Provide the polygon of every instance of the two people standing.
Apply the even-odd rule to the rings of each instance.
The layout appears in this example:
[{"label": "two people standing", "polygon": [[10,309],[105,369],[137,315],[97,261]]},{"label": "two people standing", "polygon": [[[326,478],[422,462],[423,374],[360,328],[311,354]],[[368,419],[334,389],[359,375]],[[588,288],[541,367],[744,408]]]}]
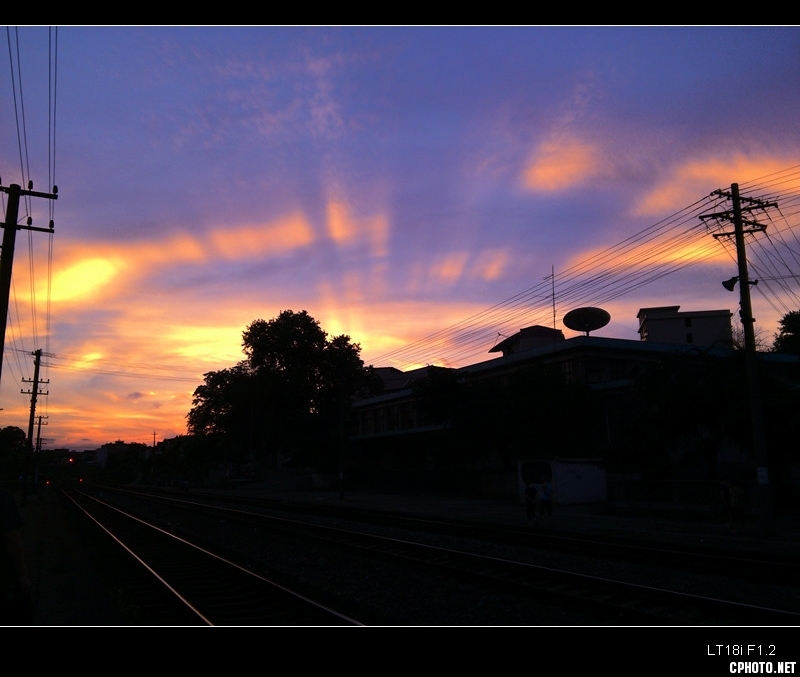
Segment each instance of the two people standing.
[{"label": "two people standing", "polygon": [[526,514],[528,524],[532,524],[533,522],[545,517],[552,517],[553,493],[552,486],[549,480],[541,483],[529,483],[526,487],[525,492]]},{"label": "two people standing", "polygon": [[530,482],[526,487],[525,492],[526,518],[529,525],[538,520],[539,505],[539,493],[536,484]]},{"label": "two people standing", "polygon": [[731,531],[735,532],[744,521],[745,514],[746,498],[745,492],[741,483],[737,481],[729,481],[725,480],[720,485],[723,503],[724,517]]}]

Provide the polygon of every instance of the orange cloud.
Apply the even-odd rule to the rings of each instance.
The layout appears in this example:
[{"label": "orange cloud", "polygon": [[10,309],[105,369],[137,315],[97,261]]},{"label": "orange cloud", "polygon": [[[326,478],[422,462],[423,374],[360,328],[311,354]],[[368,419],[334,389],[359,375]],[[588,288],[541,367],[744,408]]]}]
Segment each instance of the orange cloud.
[{"label": "orange cloud", "polygon": [[[49,296],[52,302],[67,304],[99,299],[115,292],[120,284],[130,285],[131,280],[146,274],[154,265],[167,263],[171,265],[182,262],[202,262],[208,259],[208,254],[200,241],[185,235],[178,235],[156,243],[148,242],[132,243],[116,246],[101,244],[88,251],[86,243],[55,248],[54,273]],[[43,275],[37,275],[36,294],[45,299],[48,291],[45,287],[47,281]],[[24,287],[29,285],[28,271],[19,266],[14,272]]]},{"label": "orange cloud", "polygon": [[[148,274],[154,266],[165,264],[172,266],[181,263],[201,263],[220,256],[229,260],[246,259],[266,254],[277,255],[312,244],[314,240],[313,230],[302,215],[296,214],[274,223],[258,226],[243,226],[233,229],[221,228],[211,233],[207,241],[184,234],[178,234],[157,242],[126,243],[118,246],[102,244],[88,252],[86,243],[58,248],[49,298],[55,303],[72,303],[114,294],[121,283],[129,287],[132,280]],[[28,271],[19,266],[14,275],[24,287],[29,285]],[[37,293],[43,298],[47,296],[45,275],[37,278]]]},{"label": "orange cloud", "polygon": [[475,264],[475,273],[482,279],[488,281],[495,280],[501,277],[510,257],[509,252],[505,250],[491,250],[480,253]]},{"label": "orange cloud", "polygon": [[266,253],[277,255],[296,249],[311,245],[315,239],[313,229],[304,216],[298,212],[275,223],[258,226],[244,226],[237,228],[220,228],[209,235],[211,244],[218,255],[230,260],[252,258]]},{"label": "orange cloud", "polygon": [[372,255],[380,257],[384,257],[388,255],[388,244],[390,228],[388,218],[384,215],[380,215],[369,220],[366,225],[372,248]]},{"label": "orange cloud", "polygon": [[[186,364],[197,366],[198,376],[209,369],[220,369],[218,365],[227,363],[232,365],[244,358],[241,348],[241,337],[245,326],[193,325],[176,324],[162,328],[159,333],[165,345],[172,346],[171,352],[180,360],[186,360]],[[210,363],[218,366],[204,367]]]},{"label": "orange cloud", "polygon": [[91,257],[76,261],[64,269],[54,273],[51,294],[51,301],[56,303],[84,299],[97,295],[121,273],[125,271],[127,265],[124,258],[119,257]]},{"label": "orange cloud", "polygon": [[[431,302],[417,300],[387,303],[383,303],[351,310],[354,321],[354,327],[351,337],[362,345],[362,357],[365,363],[375,366],[394,366],[400,369],[407,370],[425,366],[424,364],[412,364],[404,362],[405,357],[400,356],[396,362],[390,355],[385,359],[380,357],[396,350],[401,350],[427,337],[431,332],[432,327],[439,328],[454,325],[485,310],[485,306],[475,303]],[[438,340],[445,341],[441,346],[443,351],[450,346],[451,335],[445,334]],[[486,346],[487,358],[492,357],[488,353],[490,346]],[[403,322],[398,322],[396,318],[402,318]]]},{"label": "orange cloud", "polygon": [[91,369],[101,361],[105,357],[103,353],[96,351],[84,354],[78,359],[80,360],[75,361],[73,365],[75,369],[80,370]]},{"label": "orange cloud", "polygon": [[354,238],[356,230],[355,226],[347,211],[346,206],[341,203],[330,201],[327,206],[327,218],[328,232],[331,239],[338,244],[346,244]]},{"label": "orange cloud", "polygon": [[546,142],[539,148],[524,171],[523,178],[524,187],[534,191],[541,192],[560,191],[572,186],[580,184],[596,173],[599,167],[599,153],[596,147],[573,138],[557,138]]},{"label": "orange cloud", "polygon": [[351,215],[345,204],[331,200],[327,206],[327,228],[329,236],[335,243],[341,246],[353,244],[359,238],[366,239],[369,243],[372,256],[385,257],[388,252],[389,223],[386,215],[379,215],[359,221]]},{"label": "orange cloud", "polygon": [[[653,265],[676,264],[697,261],[702,261],[707,264],[730,265],[730,256],[723,247],[719,246],[709,234],[704,240],[688,242],[682,245],[671,239],[663,238],[663,246],[659,246],[658,240],[650,240],[640,246],[634,247],[624,253],[616,249],[613,253],[614,267],[618,269],[629,268],[633,270]],[[584,249],[573,254],[563,267],[567,270],[574,268],[586,268],[587,263],[594,262],[598,270],[603,270],[608,263],[608,247],[602,246],[591,249]]]},{"label": "orange cloud", "polygon": [[719,188],[726,189],[733,183],[742,183],[748,180],[782,171],[796,162],[796,158],[782,158],[772,155],[760,157],[750,157],[740,152],[727,157],[721,156],[689,161],[677,167],[635,206],[633,213],[639,216],[651,216],[666,213],[672,213],[694,203]]},{"label": "orange cloud", "polygon": [[448,283],[452,283],[458,280],[463,274],[468,257],[468,252],[459,252],[450,254],[441,259],[433,266],[431,271],[434,277],[439,281]]}]

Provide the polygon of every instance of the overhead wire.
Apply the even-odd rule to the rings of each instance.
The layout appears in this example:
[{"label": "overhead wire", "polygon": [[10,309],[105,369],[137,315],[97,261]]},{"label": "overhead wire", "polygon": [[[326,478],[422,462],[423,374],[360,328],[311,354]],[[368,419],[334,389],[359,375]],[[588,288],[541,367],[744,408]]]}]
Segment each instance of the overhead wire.
[{"label": "overhead wire", "polygon": [[[573,307],[607,303],[684,269],[719,258],[724,252],[736,263],[735,247],[724,238],[711,238],[712,229],[698,218],[701,213],[717,210],[724,199],[713,193],[614,245],[595,253],[560,272],[554,271],[553,290],[543,281],[507,299],[448,327],[401,347],[377,356],[373,362],[404,368],[429,364],[454,365],[466,361],[486,358],[487,345],[496,344],[498,335],[510,335],[531,324],[546,325],[553,294],[557,292],[563,315]],[[795,166],[747,184],[749,191],[770,191],[765,200],[779,198],[778,204],[783,205],[781,229],[774,228],[775,234],[749,242],[748,255],[754,271],[765,280],[759,291],[776,312],[785,313],[800,306],[800,298],[791,283],[798,281],[798,255],[789,244],[790,238],[799,243],[796,227],[787,216],[795,216],[800,195],[797,191],[800,181],[800,166]]]},{"label": "overhead wire", "polygon": [[[432,336],[439,338],[434,347],[429,336],[419,341],[418,345],[425,347],[432,353],[437,346],[442,354],[447,353],[447,360],[462,359],[466,357],[466,352],[473,348],[482,354],[486,352],[487,339],[491,340],[499,333],[519,330],[511,322],[542,321],[545,313],[550,311],[543,306],[550,303],[552,295],[548,284],[543,281],[533,287],[486,311],[472,316],[471,322],[461,322]],[[673,222],[666,219],[615,245],[581,261],[557,275],[559,296],[563,306],[568,307],[573,297],[577,301],[588,287],[595,291],[614,285],[614,277],[619,271],[630,267],[617,262],[620,258],[628,256],[638,247],[641,253],[641,244],[665,231]],[[637,262],[637,266],[642,267],[641,261],[660,256],[673,245],[662,238],[648,251],[644,251]],[[381,359],[407,359],[410,354],[407,346],[384,355]],[[487,327],[474,327],[474,321],[480,318]],[[686,209],[697,211],[703,201]],[[642,283],[634,278],[631,284],[636,288]],[[684,238],[686,234],[682,232],[673,238]],[[614,264],[611,268],[603,267],[610,262]],[[682,265],[688,265],[692,261],[684,261]],[[587,277],[588,272],[594,273]],[[645,265],[642,270],[648,270]]]},{"label": "overhead wire", "polygon": [[[148,378],[154,380],[176,381],[196,383],[203,378],[196,370],[188,369],[178,369],[171,365],[163,365],[151,363],[138,363],[104,358],[96,360],[89,360],[85,358],[61,354],[52,354],[48,353],[46,362],[48,366],[54,369],[62,369],[97,374],[108,374],[136,378]],[[119,369],[112,369],[115,365]]]},{"label": "overhead wire", "polygon": [[[9,59],[10,79],[12,90],[12,101],[14,108],[20,171],[23,185],[27,185],[28,168],[27,141],[24,120],[24,107],[22,101],[22,76],[18,29],[14,29],[14,40],[10,29],[7,25],[6,30]],[[12,340],[20,344],[22,350],[22,334],[14,338],[14,316],[11,310],[13,305],[9,304],[8,315],[8,330],[12,337]],[[19,316],[18,300],[12,277],[11,293],[18,326],[22,327]],[[17,361],[19,372],[18,380],[22,380],[25,371],[21,362]],[[30,204],[26,199],[25,206],[26,213],[30,214]],[[15,67],[15,52],[16,54],[16,70]]]},{"label": "overhead wire", "polygon": [[[454,324],[377,357],[375,362],[401,365],[460,362],[485,356],[489,345],[496,342],[497,335],[507,336],[532,323],[549,324],[551,306],[557,293],[562,318],[570,309],[588,304],[599,305],[624,296],[677,272],[719,257],[721,251],[736,259],[726,238],[710,239],[708,226],[697,218],[700,213],[716,207],[723,200],[711,194],[632,235],[621,242],[601,250],[561,271],[553,270],[553,279],[548,278],[509,298]],[[800,241],[790,219],[800,214],[800,165],[796,165],[741,184],[743,193],[765,193],[764,199],[780,199],[782,226],[762,239],[754,239],[748,248],[748,262],[761,280],[757,290],[774,309],[787,312],[791,304],[798,305],[798,296],[791,282],[797,282]],[[58,32],[50,28],[48,88],[48,174],[50,186],[55,187],[56,144],[57,64]],[[19,40],[17,35],[17,76],[12,78],[12,85],[19,79],[19,106],[15,85],[13,91],[22,174],[29,176],[19,53]],[[49,354],[50,320],[50,296],[52,277],[52,233],[48,245],[48,263],[45,353]],[[38,340],[36,298],[31,298],[34,340]],[[45,363],[47,367],[86,369],[51,359]],[[11,35],[7,26],[10,65],[14,73]],[[792,237],[798,245],[797,251],[788,243]],[[52,221],[55,200],[49,200]],[[31,264],[32,289],[35,272]]]},{"label": "overhead wire", "polygon": [[[14,358],[13,362],[6,361],[7,371],[14,379],[18,387],[21,388],[22,382],[29,370],[22,364],[21,354],[27,353],[22,346],[22,340],[21,336],[17,336],[16,327],[22,327],[19,317],[19,309],[17,297],[13,292],[14,286],[14,281],[12,277],[12,297],[14,301],[13,306],[9,305],[9,314],[11,317],[12,309],[16,317],[16,322],[9,321],[7,327],[7,332],[10,336],[11,350],[5,349],[6,355],[11,354]],[[16,366],[16,373],[14,370]]]},{"label": "overhead wire", "polygon": [[[57,191],[56,172],[57,74],[58,70],[58,27],[49,27],[48,33],[48,190]],[[52,227],[55,219],[55,200],[48,200],[49,221],[52,229],[47,235],[47,275],[45,321],[45,355],[50,353],[52,284],[53,274],[53,251],[54,235]],[[49,364],[44,364],[44,373],[45,381],[49,381]],[[48,400],[45,400],[44,412],[48,412]]]},{"label": "overhead wire", "polygon": [[[52,277],[54,236],[50,231],[47,246],[47,272],[44,347],[40,364],[43,376],[40,382],[50,381],[47,375],[50,368],[72,370],[137,378],[197,383],[202,377],[190,369],[176,375],[175,367],[149,364],[117,363],[103,359],[103,364],[118,364],[122,369],[100,368],[87,365],[87,360],[54,355],[50,352]],[[25,357],[34,355],[34,351],[24,345],[26,336],[31,337],[38,348],[40,338],[40,305],[36,295],[37,290],[34,240],[32,231],[28,230],[28,273],[30,284],[29,308],[31,332],[20,331],[24,324],[21,318],[20,304],[13,278],[9,314],[8,331],[10,343],[5,352],[9,359],[11,375],[21,389],[24,381],[30,381],[31,367]],[[7,37],[20,167],[23,185],[28,185],[31,177],[24,109],[20,44],[18,30],[7,27]],[[49,189],[56,190],[56,131],[58,55],[58,28],[50,27],[48,35],[48,93],[47,168]],[[49,200],[48,213],[50,222],[54,222],[55,200]],[[31,216],[30,196],[25,201],[25,217]]]},{"label": "overhead wire", "polygon": [[[35,347],[40,348],[41,340],[45,341],[45,349],[49,351],[50,323],[50,308],[52,273],[52,232],[48,234],[46,302],[44,339],[41,335],[39,300],[37,296],[37,256],[32,229],[28,229],[28,260],[30,331],[22,331],[23,323],[21,318],[19,298],[13,276],[11,282],[7,329],[11,340],[6,355],[14,357],[9,361],[10,373],[18,385],[27,381],[32,383],[30,376],[32,365],[21,359],[23,354],[34,355],[36,350],[29,349],[24,345],[27,340],[32,340]],[[21,42],[18,27],[13,30],[6,28],[13,100],[17,137],[21,182],[23,186],[30,188],[32,175],[28,139],[28,128],[25,107]],[[50,28],[48,46],[48,153],[47,170],[49,187],[55,187],[55,117],[57,58],[57,32]],[[26,195],[23,201],[24,211],[20,218],[26,219],[28,224],[32,224],[32,196]],[[54,217],[54,200],[48,200],[48,216],[51,223]],[[44,371],[39,383],[47,381],[47,375]]]},{"label": "overhead wire", "polygon": [[783,315],[800,307],[800,298],[789,280],[797,282],[800,269],[800,258],[785,236],[788,230],[795,244],[800,242],[797,234],[785,214],[786,208],[793,209],[800,195],[796,192],[782,193],[778,192],[763,194],[764,190],[773,189],[777,186],[785,187],[793,181],[795,186],[800,173],[798,166],[770,174],[771,182],[760,180],[756,183],[744,185],[752,192],[756,189],[759,193],[758,199],[773,203],[769,208],[777,211],[781,218],[781,225],[772,217],[772,213],[763,207],[758,217],[768,221],[761,232],[756,231],[748,240],[747,254],[748,266],[753,273],[750,279],[758,279],[758,285],[754,287],[754,292],[766,301],[776,313]]},{"label": "overhead wire", "polygon": [[[20,166],[23,179],[23,185],[25,182],[25,165],[23,159],[23,144],[20,136],[21,132],[21,127],[19,117],[20,113],[19,106],[17,99],[17,78],[14,73],[14,61],[10,28],[6,27],[9,56],[9,63],[11,74],[12,100],[14,107],[18,149]],[[17,56],[19,59],[18,41],[17,39]]]}]

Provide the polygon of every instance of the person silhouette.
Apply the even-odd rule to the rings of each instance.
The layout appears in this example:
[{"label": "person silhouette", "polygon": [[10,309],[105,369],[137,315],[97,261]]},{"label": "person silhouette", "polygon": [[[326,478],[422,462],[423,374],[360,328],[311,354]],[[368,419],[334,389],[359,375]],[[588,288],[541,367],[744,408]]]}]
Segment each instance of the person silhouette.
[{"label": "person silhouette", "polygon": [[526,515],[528,524],[531,525],[534,521],[538,521],[538,511],[539,493],[535,483],[529,483],[526,487],[525,491]]},{"label": "person silhouette", "polygon": [[552,517],[552,503],[553,497],[552,486],[550,482],[546,480],[542,485],[540,504],[540,517]]}]

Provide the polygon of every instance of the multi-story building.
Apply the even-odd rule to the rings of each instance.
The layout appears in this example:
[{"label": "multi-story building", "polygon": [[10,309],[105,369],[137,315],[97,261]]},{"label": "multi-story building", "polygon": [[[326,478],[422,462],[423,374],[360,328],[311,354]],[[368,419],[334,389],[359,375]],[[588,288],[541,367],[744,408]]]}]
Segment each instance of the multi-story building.
[{"label": "multi-story building", "polygon": [[[397,370],[378,370],[386,379],[384,393],[354,403],[355,424],[350,443],[360,461],[388,467],[427,466],[459,458],[482,459],[489,465],[497,454],[488,435],[453,436],[459,411],[451,411],[453,418],[433,413],[425,393],[435,389],[440,399],[470,390],[469,417],[497,417],[498,438],[506,460],[538,454],[551,458],[596,458],[612,470],[626,470],[637,476],[659,474],[711,479],[737,466],[749,467],[749,412],[743,354],[731,346],[731,311],[679,312],[679,305],[657,308],[643,308],[638,312],[640,341],[584,335],[566,339],[560,331],[538,326],[528,327],[491,348],[490,353],[502,352],[502,356],[457,369],[431,368],[404,373]],[[551,424],[562,429],[546,430],[541,424],[541,411],[548,394],[536,391],[535,380],[520,381],[521,375],[537,370],[559,375],[562,383],[582,388],[591,395],[591,415],[557,411]],[[798,382],[798,357],[761,353],[757,357],[764,370]],[[531,403],[503,401],[501,406],[515,413],[498,411],[497,402],[489,401],[507,385],[515,397]],[[510,420],[516,428],[516,437],[504,436],[500,426],[508,427]],[[475,406],[476,392],[487,397],[483,408]],[[530,415],[532,431],[525,432],[525,418]],[[453,408],[465,400],[452,401]]]},{"label": "multi-story building", "polygon": [[727,310],[689,311],[679,312],[680,306],[672,306],[641,308],[636,316],[639,321],[639,332],[641,340],[656,343],[678,344],[719,347],[732,347],[731,311]]},{"label": "multi-story building", "polygon": [[[628,390],[635,378],[659,363],[668,355],[696,355],[698,349],[720,355],[729,353],[731,348],[730,311],[703,311],[678,313],[679,305],[659,308],[642,308],[637,315],[640,321],[640,341],[587,336],[579,336],[566,340],[562,331],[538,325],[524,328],[489,349],[489,353],[502,353],[502,356],[458,369],[436,368],[450,373],[452,379],[462,382],[491,379],[502,382],[521,369],[536,364],[557,367],[569,384],[585,384],[596,389]],[[405,372],[393,368],[379,367],[375,369],[384,382],[383,394],[356,402],[354,406],[357,416],[353,440],[428,432],[441,428],[442,424],[432,424],[420,409],[418,393],[413,386],[429,376],[428,367]]]}]

